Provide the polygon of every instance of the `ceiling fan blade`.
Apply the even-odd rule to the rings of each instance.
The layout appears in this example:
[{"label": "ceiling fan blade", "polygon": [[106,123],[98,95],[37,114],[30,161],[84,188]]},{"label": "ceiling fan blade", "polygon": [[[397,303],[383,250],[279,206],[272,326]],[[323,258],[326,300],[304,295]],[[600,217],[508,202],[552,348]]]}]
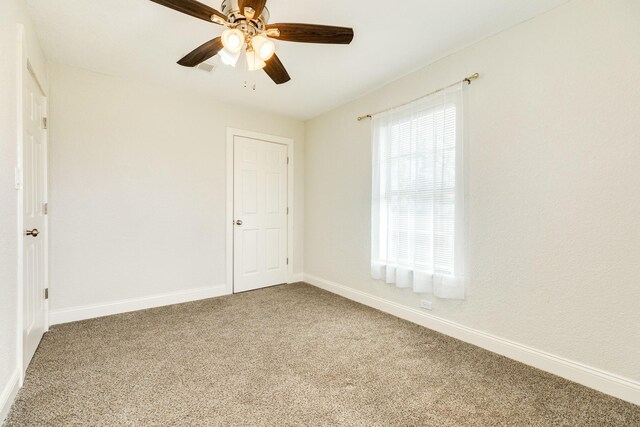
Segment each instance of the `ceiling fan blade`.
[{"label": "ceiling fan blade", "polygon": [[250,7],[255,10],[254,17],[258,18],[262,13],[266,3],[266,0],[239,0],[239,5],[240,13],[245,14],[245,7]]},{"label": "ceiling fan blade", "polygon": [[195,0],[150,0],[156,3],[189,15],[212,23],[212,16],[216,16],[220,18],[225,22],[228,18],[220,12],[210,7]]},{"label": "ceiling fan blade", "polygon": [[218,37],[205,43],[194,50],[178,61],[178,64],[187,67],[194,67],[214,56],[223,48],[221,37]]},{"label": "ceiling fan blade", "polygon": [[266,63],[264,70],[275,83],[279,85],[287,82],[291,80],[291,78],[279,58],[274,54]]},{"label": "ceiling fan blade", "polygon": [[277,24],[271,24],[266,26],[266,30],[277,29],[281,32],[279,36],[269,36],[279,40],[294,42],[332,44],[350,44],[354,37],[354,33],[352,28],[321,25],[293,23],[281,23]]}]

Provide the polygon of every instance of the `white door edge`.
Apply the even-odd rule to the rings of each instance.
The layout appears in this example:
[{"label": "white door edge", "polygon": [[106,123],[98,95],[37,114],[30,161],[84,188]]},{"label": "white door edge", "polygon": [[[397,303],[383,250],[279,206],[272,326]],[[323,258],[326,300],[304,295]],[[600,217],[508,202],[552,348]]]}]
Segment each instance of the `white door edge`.
[{"label": "white door edge", "polygon": [[[44,99],[44,107],[45,113],[48,117],[48,95],[30,62],[28,52],[28,42],[23,24],[17,24],[17,79],[16,83],[17,121],[17,135],[16,142],[17,146],[16,167],[15,171],[16,177],[17,204],[16,208],[17,214],[17,287],[16,291],[17,323],[16,333],[17,339],[16,364],[19,374],[19,387],[22,387],[27,366],[24,366],[24,276],[23,272],[24,260],[24,220],[23,215],[24,205],[23,182],[24,184],[23,167],[24,127],[24,93],[26,89],[27,80],[31,74],[42,92]],[[45,270],[44,274],[45,288],[49,289],[48,254],[48,216],[44,216],[45,230],[43,237],[45,241]],[[43,140],[45,157],[44,158],[44,168],[45,176],[48,177],[48,132],[44,132]],[[49,331],[49,300],[44,300],[44,307],[45,331]],[[44,189],[45,198],[48,202],[48,179]]]},{"label": "white door edge", "polygon": [[287,230],[288,236],[287,252],[289,261],[288,268],[288,282],[293,282],[295,278],[293,273],[294,257],[294,253],[293,248],[294,244],[293,225],[295,221],[294,196],[294,139],[233,128],[227,128],[226,172],[226,289],[228,294],[234,294],[233,280],[234,260],[234,247],[233,243],[234,237],[234,228],[233,224],[234,218],[234,160],[233,156],[234,150],[234,140],[235,136],[250,138],[268,142],[282,144],[287,146],[287,154],[289,159],[287,173],[288,176],[287,191],[289,210]]}]

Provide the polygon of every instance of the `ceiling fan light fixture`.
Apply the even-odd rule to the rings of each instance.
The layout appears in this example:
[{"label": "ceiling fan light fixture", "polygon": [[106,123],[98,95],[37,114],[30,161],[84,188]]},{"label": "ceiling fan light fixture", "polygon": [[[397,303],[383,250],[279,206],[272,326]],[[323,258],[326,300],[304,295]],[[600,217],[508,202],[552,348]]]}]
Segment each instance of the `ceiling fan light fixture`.
[{"label": "ceiling fan light fixture", "polygon": [[222,34],[204,43],[176,62],[182,67],[196,67],[205,61],[219,54],[222,63],[235,66],[242,55],[246,57],[247,65],[246,69],[254,71],[262,69],[274,83],[280,85],[292,79],[276,53],[275,39],[286,42],[326,44],[333,45],[350,44],[355,36],[352,28],[335,26],[299,23],[281,23],[269,24],[270,14],[266,6],[267,0],[222,0],[221,12],[197,0],[150,0],[160,5],[199,19],[224,26]]},{"label": "ceiling fan light fixture", "polygon": [[241,49],[236,52],[230,52],[228,49],[224,48],[217,53],[220,55],[222,63],[229,66],[235,67],[241,55]]},{"label": "ceiling fan light fixture", "polygon": [[274,55],[275,51],[275,45],[273,42],[262,36],[257,36],[252,39],[252,43],[253,49],[257,54],[259,58],[263,61],[267,61]]},{"label": "ceiling fan light fixture", "polygon": [[255,50],[247,50],[246,54],[247,62],[247,67],[249,71],[256,71],[261,69],[265,67],[266,63],[259,57]]},{"label": "ceiling fan light fixture", "polygon": [[237,29],[226,29],[222,34],[222,42],[224,47],[231,53],[240,52],[245,42],[245,36],[243,32]]}]

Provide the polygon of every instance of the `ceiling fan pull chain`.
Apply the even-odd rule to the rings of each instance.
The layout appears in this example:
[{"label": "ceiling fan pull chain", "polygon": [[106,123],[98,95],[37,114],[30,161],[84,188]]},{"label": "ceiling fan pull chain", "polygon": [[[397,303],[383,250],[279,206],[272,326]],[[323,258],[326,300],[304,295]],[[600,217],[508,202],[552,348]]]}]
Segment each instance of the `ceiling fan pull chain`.
[{"label": "ceiling fan pull chain", "polygon": [[[244,79],[244,88],[247,88],[247,84],[248,68],[248,60],[246,55],[247,54],[243,55],[244,59],[243,67]],[[246,50],[242,50],[245,52],[246,54]]]}]

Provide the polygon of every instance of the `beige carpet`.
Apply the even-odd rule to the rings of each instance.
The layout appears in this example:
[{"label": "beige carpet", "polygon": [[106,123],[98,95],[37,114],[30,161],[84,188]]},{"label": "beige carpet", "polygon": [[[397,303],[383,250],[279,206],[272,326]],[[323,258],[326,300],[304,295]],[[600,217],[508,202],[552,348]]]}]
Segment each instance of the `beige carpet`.
[{"label": "beige carpet", "polygon": [[640,426],[640,408],[339,297],[304,284],[275,287],[249,293],[56,326],[44,338],[28,370],[26,381],[7,420],[7,426],[276,426],[284,425],[363,426],[532,426]]}]

